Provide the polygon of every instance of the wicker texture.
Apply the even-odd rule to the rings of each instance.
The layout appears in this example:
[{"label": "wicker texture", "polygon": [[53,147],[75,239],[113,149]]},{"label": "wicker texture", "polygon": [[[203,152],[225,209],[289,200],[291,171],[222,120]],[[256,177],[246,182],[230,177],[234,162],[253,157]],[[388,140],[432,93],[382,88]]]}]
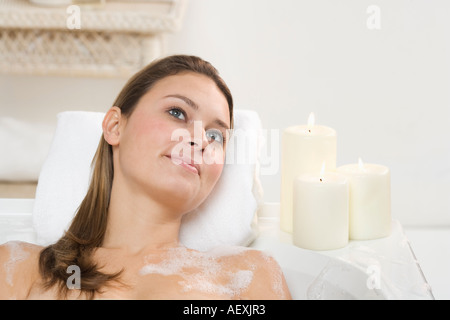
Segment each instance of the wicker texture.
[{"label": "wicker texture", "polygon": [[126,2],[107,2],[103,5],[80,5],[80,29],[68,29],[67,20],[70,14],[66,12],[67,6],[59,7],[40,7],[32,4],[25,0],[0,0],[0,71],[4,73],[107,76],[128,76],[163,54],[162,45],[162,37],[165,33],[177,31],[180,27],[185,4],[185,0],[147,1],[134,3]]}]

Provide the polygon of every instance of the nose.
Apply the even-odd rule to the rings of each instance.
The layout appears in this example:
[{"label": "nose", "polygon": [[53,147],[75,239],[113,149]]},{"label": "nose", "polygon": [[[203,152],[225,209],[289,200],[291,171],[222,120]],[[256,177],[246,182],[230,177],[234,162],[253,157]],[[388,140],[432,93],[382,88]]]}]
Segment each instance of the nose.
[{"label": "nose", "polygon": [[198,149],[199,150],[204,150],[208,144],[209,143],[207,138],[205,129],[203,128],[202,123],[201,121],[195,121],[194,124],[193,129],[189,131],[191,131],[191,135],[190,139],[189,144],[194,150]]},{"label": "nose", "polygon": [[189,145],[195,149],[204,150],[206,147],[208,143],[208,141],[206,137],[206,133],[203,129],[202,135],[200,138],[198,137],[194,134],[194,136],[191,136],[191,141],[190,139]]}]

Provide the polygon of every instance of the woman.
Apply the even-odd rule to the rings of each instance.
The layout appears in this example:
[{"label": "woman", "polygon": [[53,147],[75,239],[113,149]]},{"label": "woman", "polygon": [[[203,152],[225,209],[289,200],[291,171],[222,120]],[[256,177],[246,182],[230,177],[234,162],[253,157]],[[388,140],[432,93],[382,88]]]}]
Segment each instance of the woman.
[{"label": "woman", "polygon": [[276,261],[259,251],[242,248],[219,249],[204,253],[185,248],[177,241],[183,215],[199,206],[212,191],[222,172],[228,133],[233,124],[233,101],[230,91],[213,66],[198,57],[177,55],[155,61],[128,81],[103,120],[103,135],[93,161],[93,172],[90,187],[69,228],[58,242],[45,248],[27,243],[11,242],[0,247],[0,298],[31,299],[289,299],[290,295],[283,275]]}]

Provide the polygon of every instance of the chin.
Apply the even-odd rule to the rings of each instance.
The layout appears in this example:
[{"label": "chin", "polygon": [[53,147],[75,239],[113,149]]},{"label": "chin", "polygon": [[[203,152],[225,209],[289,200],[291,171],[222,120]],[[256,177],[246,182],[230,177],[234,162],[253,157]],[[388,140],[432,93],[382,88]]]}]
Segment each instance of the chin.
[{"label": "chin", "polygon": [[158,197],[161,201],[165,201],[169,206],[178,208],[180,209],[176,211],[189,211],[196,207],[200,204],[203,197],[199,196],[199,186],[195,186],[189,183],[184,183],[179,179],[175,179],[175,182],[166,184],[166,185],[158,190]]}]

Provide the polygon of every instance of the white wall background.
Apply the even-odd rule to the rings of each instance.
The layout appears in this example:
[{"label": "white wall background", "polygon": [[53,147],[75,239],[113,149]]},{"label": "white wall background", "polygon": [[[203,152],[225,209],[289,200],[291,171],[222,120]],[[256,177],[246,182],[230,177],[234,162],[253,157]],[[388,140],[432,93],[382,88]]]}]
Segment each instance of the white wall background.
[{"label": "white wall background", "polygon": [[[340,0],[189,0],[182,31],[166,38],[166,54],[183,53],[198,55],[213,63],[219,70],[233,92],[236,107],[256,110],[260,115],[265,130],[281,130],[292,125],[305,124],[310,112],[314,112],[318,124],[334,127],[338,136],[337,166],[357,162],[359,156],[365,161],[385,165],[391,169],[392,201],[392,215],[406,226],[450,226],[450,18],[450,2],[443,0]],[[0,106],[2,114],[43,121],[54,121],[54,115],[61,110],[85,109],[106,111],[127,79],[94,79],[51,77],[0,76]],[[275,174],[261,176],[267,202],[279,201],[280,175],[278,170]],[[380,29],[371,30],[366,24],[374,19],[373,11],[366,12],[371,4],[380,9]],[[279,147],[277,143],[268,146],[267,153],[279,164]]]},{"label": "white wall background", "polygon": [[[338,136],[338,165],[356,163],[360,155],[364,161],[386,165],[391,169],[392,185],[392,215],[404,224],[437,225],[450,225],[450,18],[450,2],[421,0],[345,0],[341,1],[329,0],[191,0],[187,10],[182,31],[168,39],[168,53],[186,52],[199,55],[209,60],[219,69],[231,88],[237,107],[253,109],[259,112],[265,129],[283,129],[290,125],[306,124],[309,113],[314,111],[318,124],[334,127]],[[280,178],[279,174],[262,177],[266,201],[279,201]],[[380,29],[369,29],[366,22],[373,22],[373,11],[366,12],[372,4],[380,9]]]}]

